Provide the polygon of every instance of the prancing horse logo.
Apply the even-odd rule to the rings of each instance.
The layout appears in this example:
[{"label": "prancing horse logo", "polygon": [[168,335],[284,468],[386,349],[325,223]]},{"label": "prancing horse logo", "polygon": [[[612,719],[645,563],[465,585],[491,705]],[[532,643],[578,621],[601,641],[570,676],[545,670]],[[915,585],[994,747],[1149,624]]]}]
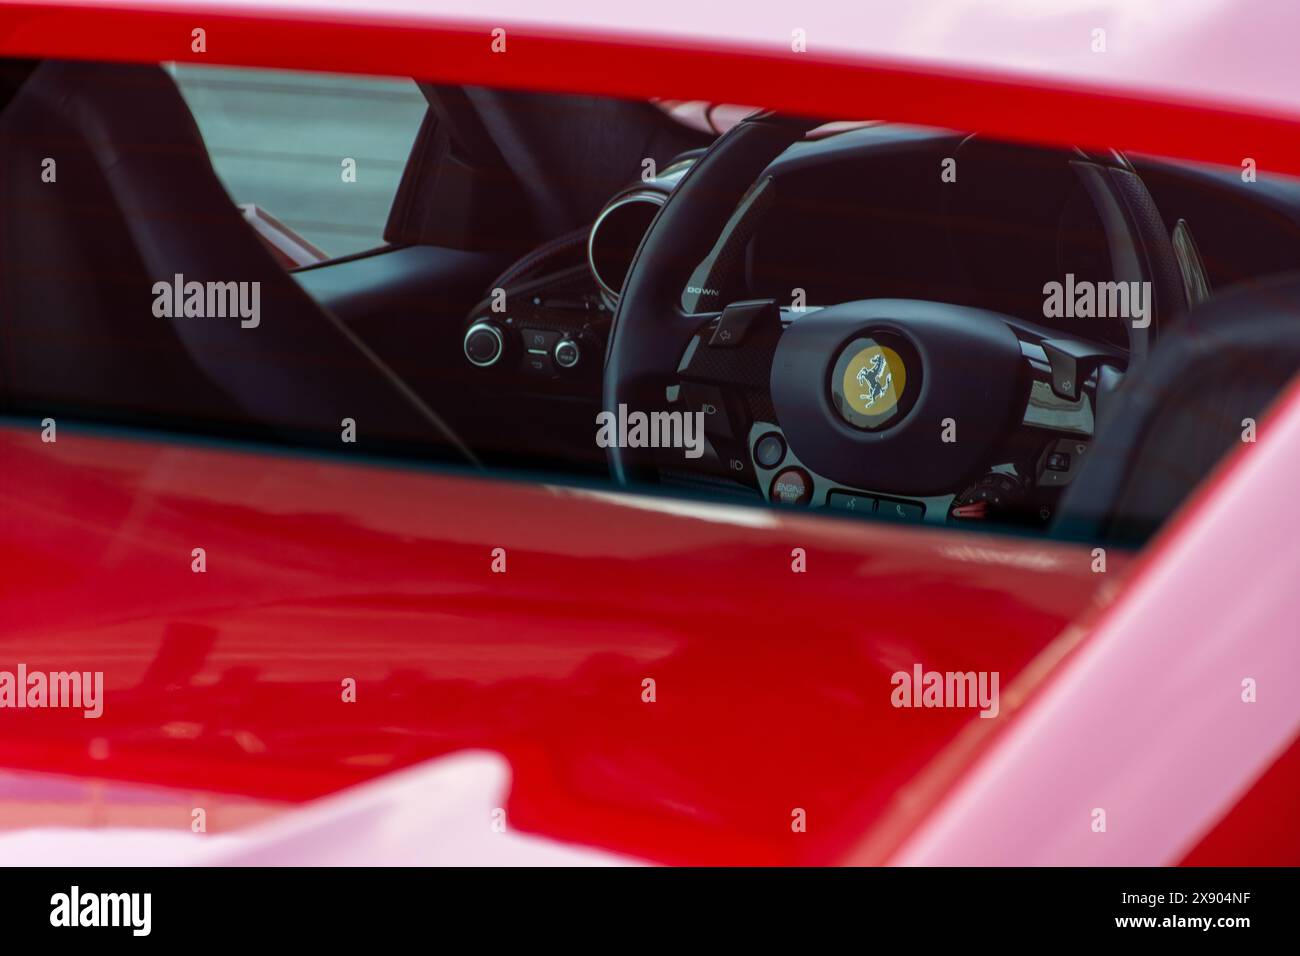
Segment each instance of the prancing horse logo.
[{"label": "prancing horse logo", "polygon": [[852,426],[874,430],[889,425],[900,413],[900,402],[908,385],[908,369],[897,351],[866,336],[853,340],[843,351],[832,373],[832,399],[839,414]]},{"label": "prancing horse logo", "polygon": [[877,399],[884,396],[892,383],[892,373],[883,354],[877,353],[872,358],[869,366],[862,367],[857,373],[856,380],[859,387],[867,389],[867,393],[858,395],[860,400],[865,400],[867,409],[873,407]]}]

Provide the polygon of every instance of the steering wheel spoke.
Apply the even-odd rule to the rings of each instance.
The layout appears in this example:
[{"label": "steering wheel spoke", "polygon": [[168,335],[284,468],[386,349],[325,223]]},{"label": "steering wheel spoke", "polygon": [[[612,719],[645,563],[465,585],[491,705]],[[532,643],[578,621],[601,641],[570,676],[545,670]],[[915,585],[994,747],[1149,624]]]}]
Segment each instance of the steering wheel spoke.
[{"label": "steering wheel spoke", "polygon": [[747,436],[755,418],[770,414],[769,380],[776,346],[782,332],[781,313],[773,299],[738,301],[720,311],[692,315],[697,324],[694,332],[684,346],[676,370],[676,382],[668,387],[667,400],[687,413],[699,415],[708,443],[708,454],[695,467],[745,485],[754,485],[755,474],[752,456],[747,446]]},{"label": "steering wheel spoke", "polygon": [[714,385],[768,391],[771,365],[782,330],[780,311],[774,300],[766,299],[734,303],[703,321],[686,346],[676,372],[683,378]]},{"label": "steering wheel spoke", "polygon": [[1036,450],[1029,479],[1038,488],[1062,488],[1069,485],[1090,450],[1100,408],[1123,380],[1128,357],[1123,351],[1101,342],[1039,335],[1019,328],[1017,332],[1029,384],[1020,429],[1032,436]]}]

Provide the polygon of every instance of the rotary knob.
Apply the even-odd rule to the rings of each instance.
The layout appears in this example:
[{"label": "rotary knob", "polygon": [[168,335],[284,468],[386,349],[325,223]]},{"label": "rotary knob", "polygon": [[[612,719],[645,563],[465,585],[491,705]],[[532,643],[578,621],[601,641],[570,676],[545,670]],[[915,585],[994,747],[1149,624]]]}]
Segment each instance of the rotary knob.
[{"label": "rotary knob", "polygon": [[499,360],[504,351],[505,343],[500,329],[491,322],[481,321],[473,324],[467,332],[463,341],[463,347],[466,358],[473,364],[480,367],[489,367]]},{"label": "rotary knob", "polygon": [[577,343],[573,339],[565,338],[558,342],[554,349],[553,355],[556,365],[564,369],[572,369],[577,365],[580,359],[580,350]]}]

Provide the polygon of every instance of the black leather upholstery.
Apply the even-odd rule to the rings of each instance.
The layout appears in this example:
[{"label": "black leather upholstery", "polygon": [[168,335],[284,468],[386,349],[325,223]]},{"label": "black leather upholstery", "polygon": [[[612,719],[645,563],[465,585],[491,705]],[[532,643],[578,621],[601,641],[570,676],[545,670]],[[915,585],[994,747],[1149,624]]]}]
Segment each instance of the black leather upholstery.
[{"label": "black leather upholstery", "polygon": [[[448,438],[400,385],[275,262],[242,217],[212,169],[199,130],[172,79],[158,66],[45,62],[36,68],[0,116],[0,315],[0,392],[7,410],[43,414],[68,410],[79,415],[154,424],[252,431],[337,442],[342,418],[356,419],[358,444],[417,442],[446,447]],[[237,317],[155,317],[153,285],[179,274],[187,281],[260,282],[260,325],[244,329]],[[48,157],[56,162],[56,182],[42,182],[42,163]]]},{"label": "black leather upholstery", "polygon": [[1131,376],[1104,409],[1089,456],[1061,502],[1056,529],[1067,536],[1135,544],[1149,536],[1214,469],[1227,454],[1242,445],[1243,419],[1255,419],[1259,430],[1267,429],[1266,411],[1300,369],[1300,275],[1294,273],[1220,293],[1184,317],[1175,327],[1163,329],[1161,341],[1137,376]]}]

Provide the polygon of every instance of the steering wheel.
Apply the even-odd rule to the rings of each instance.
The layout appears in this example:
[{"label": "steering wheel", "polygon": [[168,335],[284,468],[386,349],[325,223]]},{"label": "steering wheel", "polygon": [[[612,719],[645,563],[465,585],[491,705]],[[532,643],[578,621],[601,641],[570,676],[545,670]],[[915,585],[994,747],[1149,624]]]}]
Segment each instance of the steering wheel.
[{"label": "steering wheel", "polygon": [[922,299],[873,299],[844,302],[808,311],[784,310],[773,300],[734,302],[719,312],[684,311],[681,294],[725,227],[771,162],[821,121],[755,113],[714,142],[674,190],[644,236],[628,273],[612,326],[605,369],[604,408],[609,413],[702,411],[713,455],[695,461],[679,449],[612,444],[606,453],[616,482],[655,482],[667,475],[705,471],[759,488],[769,499],[814,504],[880,500],[847,493],[855,490],[930,500],[928,520],[947,520],[935,500],[954,495],[986,470],[991,449],[1017,427],[1034,427],[1082,449],[1093,424],[1092,409],[1140,364],[1156,340],[1161,319],[1187,307],[1172,244],[1144,184],[1120,153],[1097,157],[1076,149],[1071,161],[1102,220],[1116,281],[1151,282],[1150,325],[1142,328],[1127,320],[1128,349],[1102,341],[1061,337],[1050,329],[1000,313]]}]

